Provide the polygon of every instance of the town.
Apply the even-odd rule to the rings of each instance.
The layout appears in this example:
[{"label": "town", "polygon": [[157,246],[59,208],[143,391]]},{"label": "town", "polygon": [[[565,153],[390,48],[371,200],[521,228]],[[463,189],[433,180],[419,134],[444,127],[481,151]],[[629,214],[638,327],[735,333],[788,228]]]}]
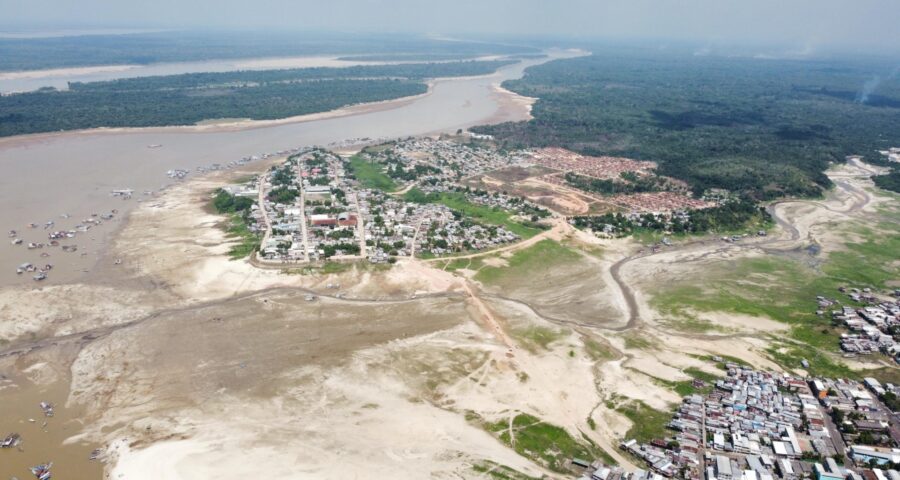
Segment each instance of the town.
[{"label": "town", "polygon": [[[507,155],[494,150],[446,140],[424,138],[406,140],[365,148],[357,155],[346,157],[321,148],[308,148],[294,153],[281,165],[246,183],[226,186],[221,191],[223,202],[246,212],[248,228],[262,237],[257,259],[261,265],[279,265],[328,261],[366,260],[372,263],[390,263],[401,257],[439,256],[489,249],[523,239],[510,228],[521,225],[536,229],[546,228],[538,223],[551,215],[549,211],[520,197],[470,188],[456,182],[465,177],[523,161],[522,154]],[[491,212],[501,212],[509,223],[484,221],[459,209],[481,208]]]},{"label": "town", "polygon": [[[816,313],[821,316],[825,314],[825,308],[841,307],[831,311],[831,317],[836,326],[845,327],[850,331],[841,335],[841,348],[847,357],[872,354],[880,352],[891,357],[900,363],[900,345],[894,339],[894,335],[900,332],[900,301],[887,299],[872,293],[871,289],[867,288],[862,289],[841,287],[840,291],[848,297],[852,305],[841,305],[838,301],[820,296],[816,299],[819,309]],[[894,296],[900,296],[900,291],[895,291]]]},{"label": "town", "polygon": [[900,418],[895,412],[900,406],[897,396],[900,386],[880,383],[875,378],[865,378],[864,382],[824,378],[801,378],[787,374],[761,371],[718,357],[712,357],[725,371],[725,376],[708,385],[696,379],[693,385],[708,393],[687,395],[667,426],[671,433],[670,438],[660,438],[644,443],[628,438],[619,448],[647,464],[647,469],[627,472],[623,468],[597,461],[590,464],[577,459],[571,463],[584,468],[583,480],[640,480],[652,478],[678,478],[715,480],[758,480],[814,478],[818,480],[900,479]]}]

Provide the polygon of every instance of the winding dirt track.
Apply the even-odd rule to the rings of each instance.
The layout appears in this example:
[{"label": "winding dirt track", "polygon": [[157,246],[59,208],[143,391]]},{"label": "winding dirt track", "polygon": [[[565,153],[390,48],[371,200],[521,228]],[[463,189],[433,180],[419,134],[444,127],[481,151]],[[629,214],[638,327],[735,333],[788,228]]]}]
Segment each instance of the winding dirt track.
[{"label": "winding dirt track", "polygon": [[[873,201],[872,195],[845,179],[835,180],[836,190],[841,190],[849,196],[846,200],[841,200],[844,204],[844,208],[836,208],[824,202],[812,200],[786,200],[773,203],[765,208],[784,234],[780,236],[738,243],[722,243],[716,240],[705,239],[688,242],[674,247],[652,252],[641,252],[624,258],[611,266],[612,278],[625,299],[628,311],[623,313],[627,321],[624,327],[605,327],[594,324],[590,327],[618,331],[629,330],[639,325],[642,319],[640,309],[632,288],[623,278],[622,269],[632,262],[665,253],[669,254],[679,250],[698,250],[705,246],[712,246],[689,261],[693,261],[724,252],[745,249],[753,249],[762,250],[768,253],[781,252],[802,247],[801,233],[797,225],[781,214],[778,207],[793,204],[809,204],[841,215],[851,215],[859,212]],[[856,163],[854,166],[865,173],[856,177],[868,177],[874,172]],[[718,336],[715,338],[723,338],[728,336]],[[831,197],[836,197],[834,192]]]}]

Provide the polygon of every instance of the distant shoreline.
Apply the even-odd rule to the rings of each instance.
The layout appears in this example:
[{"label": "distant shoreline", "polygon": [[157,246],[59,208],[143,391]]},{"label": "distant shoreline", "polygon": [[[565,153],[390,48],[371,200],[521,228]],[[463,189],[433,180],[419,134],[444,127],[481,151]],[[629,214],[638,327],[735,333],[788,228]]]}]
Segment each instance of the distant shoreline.
[{"label": "distant shoreline", "polygon": [[[357,115],[393,109],[431,95],[437,84],[449,81],[464,81],[495,76],[499,73],[495,71],[490,74],[460,77],[445,77],[432,79],[426,82],[427,89],[425,93],[393,99],[350,105],[327,111],[268,120],[251,120],[218,122],[214,119],[203,120],[204,124],[143,127],[107,127],[27,134],[0,138],[0,148],[12,148],[26,146],[38,142],[70,136],[85,136],[97,134],[171,133],[213,133],[243,131]],[[525,104],[530,116],[530,102],[524,99],[528,98],[507,90],[497,85],[494,90],[500,95],[512,95],[511,102]],[[514,64],[506,67],[518,65]]]}]

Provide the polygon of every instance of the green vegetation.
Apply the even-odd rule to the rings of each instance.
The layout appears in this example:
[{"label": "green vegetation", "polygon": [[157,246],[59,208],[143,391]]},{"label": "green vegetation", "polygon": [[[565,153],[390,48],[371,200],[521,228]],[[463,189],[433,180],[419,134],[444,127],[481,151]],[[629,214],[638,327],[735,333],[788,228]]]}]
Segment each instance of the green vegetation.
[{"label": "green vegetation", "polygon": [[480,463],[473,465],[472,468],[475,472],[487,475],[490,478],[496,480],[539,480],[539,478],[528,476],[518,472],[507,466],[498,464],[490,461],[485,460]]},{"label": "green vegetation", "polygon": [[451,272],[462,269],[474,270],[478,270],[484,266],[483,260],[479,257],[472,258],[449,259],[443,262],[443,269]]},{"label": "green vegetation", "polygon": [[268,193],[268,198],[272,201],[277,203],[286,204],[291,204],[295,199],[299,197],[299,191],[295,189],[290,189],[286,187],[279,187],[272,190]]},{"label": "green vegetation", "polygon": [[524,239],[530,238],[541,231],[541,227],[534,224],[524,224],[513,220],[511,214],[501,209],[472,203],[467,200],[464,193],[445,193],[441,194],[437,201],[469,218],[475,221],[487,224],[501,226]]},{"label": "green vegetation", "polygon": [[578,216],[573,219],[576,227],[603,230],[608,224],[612,229],[612,233],[620,235],[642,235],[648,233],[672,232],[674,234],[695,234],[709,232],[717,232],[722,233],[748,229],[753,230],[767,229],[771,224],[771,218],[763,207],[758,207],[754,201],[747,199],[741,199],[726,202],[721,205],[706,209],[694,209],[686,211],[686,217],[655,215],[651,213],[642,214],[638,220],[632,220],[620,213],[608,213],[596,216]]},{"label": "green vegetation", "polygon": [[404,200],[416,203],[438,203],[443,204],[465,217],[477,222],[490,225],[501,226],[524,239],[530,238],[547,227],[532,222],[521,222],[514,220],[512,214],[502,209],[473,203],[468,200],[464,192],[428,193],[428,194],[417,188],[413,188],[404,194]]},{"label": "green vegetation", "polygon": [[396,190],[397,186],[394,182],[385,172],[382,164],[367,160],[357,154],[350,159],[349,166],[351,175],[355,178],[366,188],[376,189],[388,192]]},{"label": "green vegetation", "polygon": [[585,191],[599,193],[603,195],[630,194],[632,193],[655,192],[666,190],[667,181],[661,177],[652,175],[638,177],[632,173],[632,176],[622,175],[631,179],[629,181],[602,179],[576,174],[571,172],[567,172],[564,177],[567,183],[574,187]]},{"label": "green vegetation", "polygon": [[230,248],[229,255],[234,260],[245,258],[249,256],[260,248],[261,239],[259,235],[251,231],[247,225],[246,218],[240,214],[235,213],[230,215],[229,219],[225,227],[228,237],[240,242]]},{"label": "green vegetation", "polygon": [[584,338],[584,348],[589,357],[596,361],[607,361],[615,359],[619,356],[612,346],[602,344],[590,338]]},{"label": "green vegetation", "polygon": [[223,227],[229,239],[239,241],[229,249],[229,256],[233,259],[239,259],[247,257],[259,249],[261,240],[260,235],[251,231],[248,225],[248,216],[250,208],[253,204],[252,200],[242,197],[236,197],[219,188],[211,203],[217,213],[226,214],[228,218]]},{"label": "green vegetation", "polygon": [[665,315],[680,319],[695,319],[693,312],[730,312],[770,318],[788,324],[790,328],[789,335],[775,342],[767,353],[785,368],[799,369],[804,358],[810,363],[809,371],[814,375],[857,378],[866,375],[883,376],[886,372],[853,372],[834,355],[839,352],[839,330],[832,325],[830,319],[816,315],[816,295],[822,295],[850,303],[837,289],[842,286],[883,290],[900,275],[900,266],[896,261],[900,246],[900,223],[894,221],[897,214],[888,212],[885,221],[871,228],[857,226],[852,230],[861,239],[845,244],[842,250],[832,252],[815,268],[793,259],[775,256],[731,261],[725,266],[706,268],[703,283],[687,281],[662,285],[651,300],[651,305]]},{"label": "green vegetation", "polygon": [[900,79],[885,80],[868,103],[858,103],[856,96],[863,83],[885,68],[878,63],[861,60],[761,60],[748,57],[695,56],[686,51],[594,46],[592,56],[555,61],[529,68],[524,78],[505,82],[504,86],[520,94],[538,98],[531,121],[479,127],[476,131],[493,135],[507,148],[558,145],[591,155],[609,154],[659,162],[659,173],[687,181],[696,193],[716,187],[745,193],[758,200],[788,195],[815,196],[831,184],[824,171],[832,161],[842,161],[847,154],[863,154],[870,161],[879,161],[878,149],[900,145]]},{"label": "green vegetation", "polygon": [[355,35],[344,32],[338,34],[279,32],[269,30],[264,33],[247,31],[209,32],[168,31],[159,33],[147,33],[73,36],[46,38],[0,38],[0,71],[9,71],[97,65],[142,64],[219,59],[278,57],[313,55],[361,55],[408,56],[414,58],[409,61],[461,59],[493,54],[534,54],[535,48],[483,42],[449,42],[417,36],[399,35]]},{"label": "green vegetation", "polygon": [[551,328],[532,325],[522,329],[513,329],[509,332],[523,347],[533,353],[536,353],[539,349],[550,350],[549,345],[558,340],[564,336],[565,332]]},{"label": "green vegetation", "polygon": [[654,343],[644,336],[643,336],[638,332],[629,332],[623,335],[626,350],[637,349],[646,350],[654,347]]},{"label": "green vegetation", "polygon": [[649,442],[654,439],[662,439],[670,435],[666,426],[671,420],[672,412],[656,410],[639,400],[634,400],[617,406],[616,405],[615,410],[627,417],[632,423],[631,427],[625,435],[625,439],[634,439],[642,443]]},{"label": "green vegetation", "polygon": [[602,450],[585,437],[585,443],[580,442],[574,438],[563,428],[542,422],[540,419],[527,414],[519,414],[512,421],[512,437],[510,433],[510,426],[508,421],[501,421],[489,426],[488,429],[499,434],[500,439],[522,456],[535,460],[556,472],[567,472],[565,465],[573,457],[591,460],[601,455]]},{"label": "green vegetation", "polygon": [[427,89],[424,78],[490,73],[506,63],[497,61],[334,68],[321,68],[188,74],[152,77],[146,77],[87,83],[72,83],[66,91],[47,89],[26,93],[0,96],[0,136],[101,127],[139,127],[195,124],[204,120],[224,118],[276,119],[331,110],[347,105],[393,99],[424,93]]},{"label": "green vegetation", "polygon": [[894,166],[889,174],[874,176],[873,181],[877,187],[890,191],[900,193],[900,169]]},{"label": "green vegetation", "polygon": [[[692,367],[684,368],[684,373],[692,377],[692,380],[672,381],[652,377],[655,382],[672,390],[683,397],[695,394],[706,395],[714,389],[715,382],[720,378],[716,375],[710,374],[702,370]],[[705,386],[700,387],[694,386],[694,380],[699,380],[705,383]]]},{"label": "green vegetation", "polygon": [[101,127],[141,127],[175,125],[190,125],[209,119],[225,118],[276,119],[331,110],[351,104],[386,100],[424,93],[426,86],[420,83],[395,80],[322,80],[324,81],[216,87],[212,85],[195,89],[172,89],[105,91],[101,89],[61,91],[41,91],[0,97],[0,136]]},{"label": "green vegetation", "polygon": [[716,356],[720,358],[724,361],[716,361],[712,356],[708,355],[696,356],[696,358],[706,361],[711,362],[716,362],[717,368],[724,370],[726,369],[726,363],[728,362],[744,366],[750,366],[748,363],[736,357],[721,354]]},{"label": "green vegetation", "polygon": [[483,266],[475,276],[476,280],[486,284],[497,284],[511,278],[519,279],[531,277],[540,278],[542,272],[546,272],[564,262],[572,262],[581,260],[580,254],[552,240],[542,240],[533,245],[517,251],[505,259],[508,265],[501,267]]},{"label": "green vegetation", "polygon": [[225,190],[219,189],[216,194],[213,201],[213,206],[217,213],[231,213],[248,211],[254,203],[252,199],[244,197],[237,197],[228,193]]}]

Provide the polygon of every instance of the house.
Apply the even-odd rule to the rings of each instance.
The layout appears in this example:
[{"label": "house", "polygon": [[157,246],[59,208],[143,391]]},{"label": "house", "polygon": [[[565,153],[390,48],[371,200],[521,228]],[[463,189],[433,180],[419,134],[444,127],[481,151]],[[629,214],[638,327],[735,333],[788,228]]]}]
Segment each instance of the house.
[{"label": "house", "polygon": [[900,463],[900,449],[892,448],[885,448],[861,445],[852,445],[850,448],[850,454],[854,461],[865,463],[872,461],[879,465]]}]

